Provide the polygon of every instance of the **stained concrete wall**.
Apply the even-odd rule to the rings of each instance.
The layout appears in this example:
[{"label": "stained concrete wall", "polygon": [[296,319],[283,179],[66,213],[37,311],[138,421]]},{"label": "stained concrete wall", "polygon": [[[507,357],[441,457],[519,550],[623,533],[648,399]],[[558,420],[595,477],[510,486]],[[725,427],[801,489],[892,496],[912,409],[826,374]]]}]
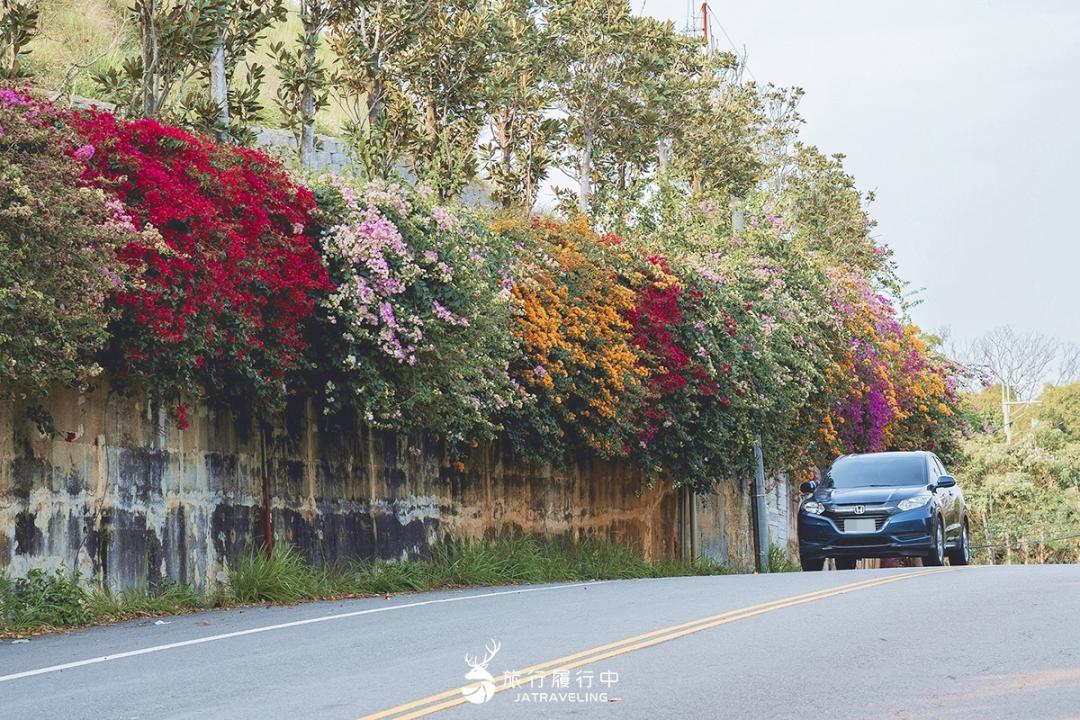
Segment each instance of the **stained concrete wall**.
[{"label": "stained concrete wall", "polygon": [[200,407],[190,412],[191,427],[181,431],[165,412],[140,399],[100,390],[87,394],[59,390],[48,403],[61,437],[42,436],[17,405],[0,405],[0,569],[19,576],[32,567],[66,566],[118,589],[168,578],[206,587],[220,580],[239,554],[265,543],[263,481],[265,475],[275,543],[292,542],[311,562],[324,563],[346,558],[395,558],[420,555],[430,544],[448,537],[472,539],[522,533],[574,538],[589,534],[632,540],[653,558],[674,553],[674,492],[663,487],[644,488],[638,474],[620,465],[585,460],[564,470],[524,465],[498,445],[480,446],[459,467],[433,438],[322,428],[309,404],[296,400],[268,432],[257,421]]},{"label": "stained concrete wall", "polygon": [[[752,478],[732,480],[719,483],[714,494],[697,495],[697,545],[698,553],[735,569],[751,570],[755,567],[752,498]],[[766,483],[766,508],[769,542],[785,549],[791,559],[796,559],[798,550],[796,522],[799,502],[798,490],[792,488],[787,474],[779,473]]]}]

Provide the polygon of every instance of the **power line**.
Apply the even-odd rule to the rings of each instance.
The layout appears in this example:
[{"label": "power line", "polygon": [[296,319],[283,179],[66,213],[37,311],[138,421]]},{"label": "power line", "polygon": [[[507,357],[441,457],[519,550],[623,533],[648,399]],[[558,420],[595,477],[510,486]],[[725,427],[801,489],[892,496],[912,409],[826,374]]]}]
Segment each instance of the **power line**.
[{"label": "power line", "polygon": [[[707,5],[708,13],[719,28],[731,47],[736,56],[739,56],[740,52],[736,44],[724,26],[719,19],[712,7]],[[749,65],[748,59],[746,59],[745,47],[743,53],[743,64],[751,78],[757,83],[757,79]]]}]

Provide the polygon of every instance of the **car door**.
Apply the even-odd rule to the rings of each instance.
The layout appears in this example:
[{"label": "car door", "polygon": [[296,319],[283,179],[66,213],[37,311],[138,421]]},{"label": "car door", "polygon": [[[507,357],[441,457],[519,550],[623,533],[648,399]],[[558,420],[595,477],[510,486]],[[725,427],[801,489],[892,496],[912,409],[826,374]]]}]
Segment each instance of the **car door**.
[{"label": "car door", "polygon": [[[960,521],[956,486],[949,488],[940,488],[934,493],[941,497],[944,518],[946,525],[946,538],[951,539],[959,536],[960,528]],[[943,464],[936,456],[931,455],[931,468],[934,481],[947,473]]]}]

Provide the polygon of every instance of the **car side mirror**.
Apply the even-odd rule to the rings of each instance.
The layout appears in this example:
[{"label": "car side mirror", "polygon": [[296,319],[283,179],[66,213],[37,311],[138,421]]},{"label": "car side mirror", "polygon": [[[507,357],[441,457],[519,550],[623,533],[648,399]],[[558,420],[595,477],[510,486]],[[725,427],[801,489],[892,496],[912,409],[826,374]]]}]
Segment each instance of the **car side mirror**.
[{"label": "car side mirror", "polygon": [[800,488],[801,492],[806,493],[812,493],[819,484],[815,481],[812,480],[801,483]]},{"label": "car side mirror", "polygon": [[938,488],[948,488],[955,487],[957,483],[954,477],[948,475],[944,475],[939,477],[936,484]]}]

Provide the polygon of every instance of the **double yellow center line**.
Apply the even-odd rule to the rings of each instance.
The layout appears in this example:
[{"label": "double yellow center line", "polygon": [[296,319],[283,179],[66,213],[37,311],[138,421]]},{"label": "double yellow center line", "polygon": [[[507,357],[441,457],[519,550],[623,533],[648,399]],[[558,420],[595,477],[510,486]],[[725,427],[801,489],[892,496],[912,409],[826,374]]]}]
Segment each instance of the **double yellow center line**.
[{"label": "double yellow center line", "polygon": [[[943,567],[866,580],[749,606],[652,631],[530,666],[516,671],[512,677],[505,677],[496,685],[495,692],[501,692],[532,683],[558,672],[562,672],[642,649],[725,624],[770,612],[852,592],[880,586],[907,579],[943,572]],[[361,717],[359,720],[381,720],[385,718],[400,720],[423,717],[466,702],[458,687]]]}]

